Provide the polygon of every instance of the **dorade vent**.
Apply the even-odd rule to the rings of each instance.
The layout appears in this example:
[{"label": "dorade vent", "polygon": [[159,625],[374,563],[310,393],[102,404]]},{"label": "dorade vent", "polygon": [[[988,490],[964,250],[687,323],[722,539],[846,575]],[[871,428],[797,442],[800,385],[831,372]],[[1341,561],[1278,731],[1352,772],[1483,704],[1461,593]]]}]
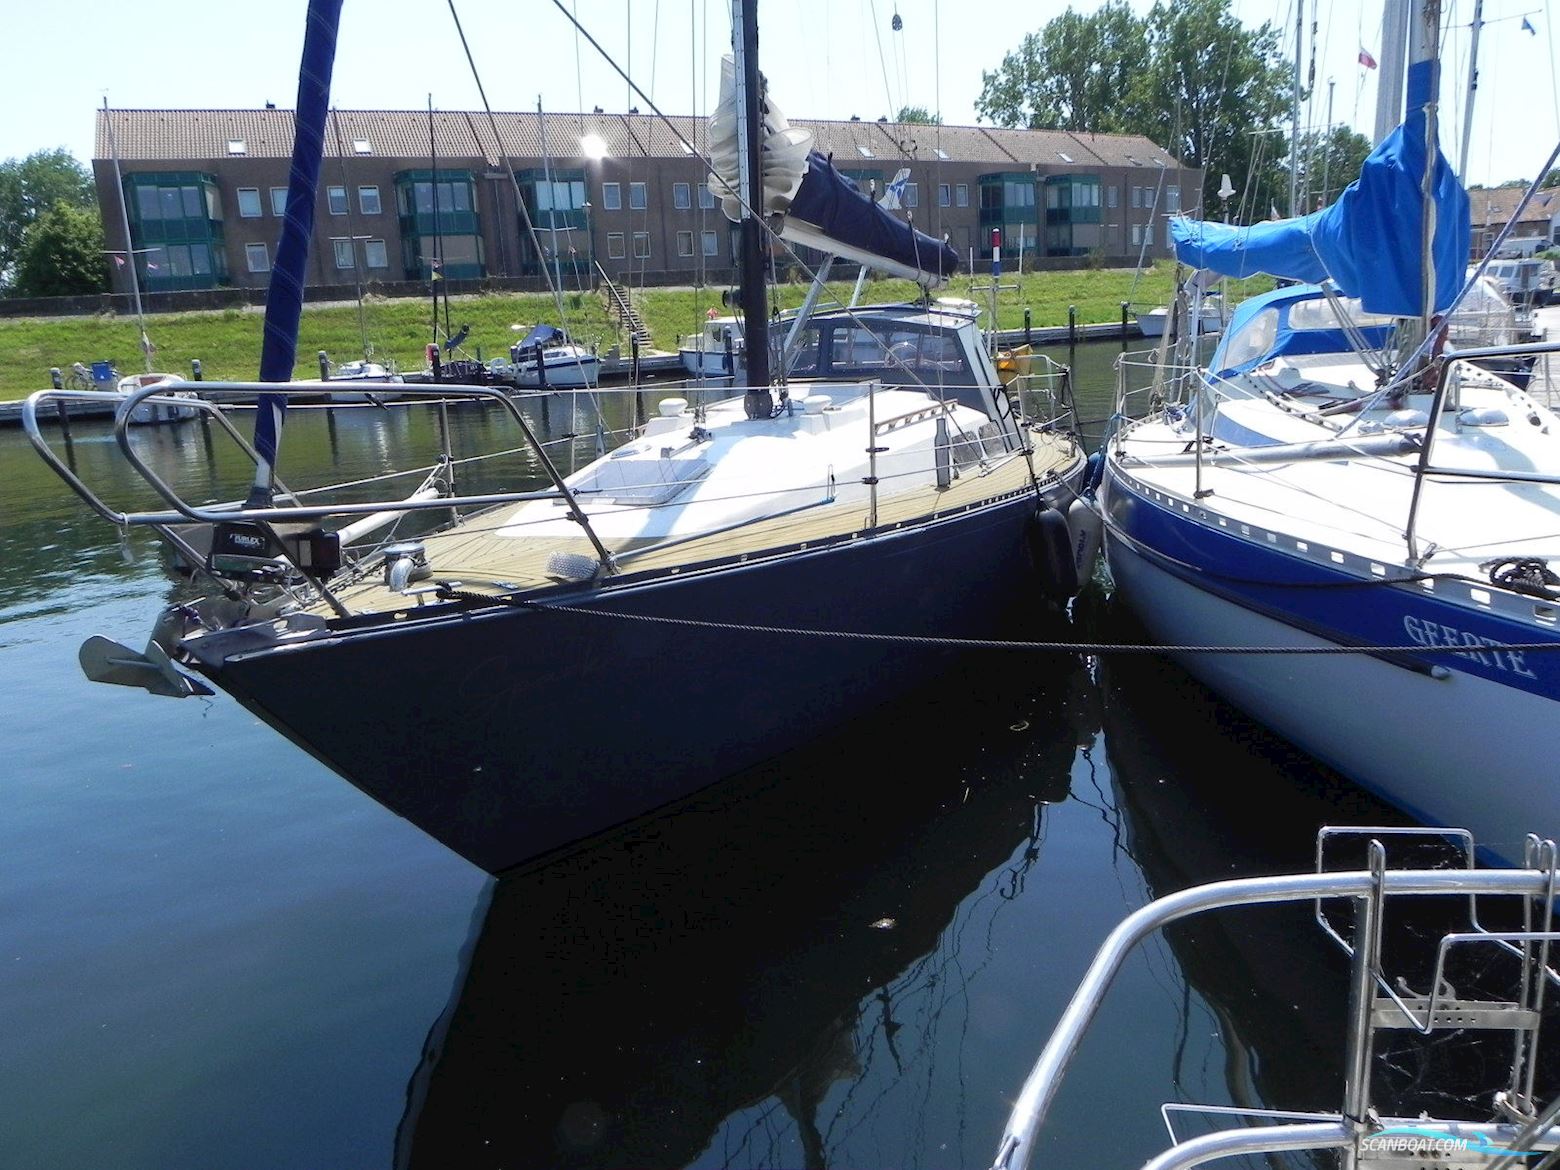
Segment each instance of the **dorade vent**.
[{"label": "dorade vent", "polygon": [[241,156],[247,154],[247,144],[245,139],[241,138],[230,138],[227,142],[227,151],[229,155]]},{"label": "dorade vent", "polygon": [[372,144],[369,139],[360,137],[352,140],[353,149],[356,154],[363,155],[371,154],[373,150]]}]

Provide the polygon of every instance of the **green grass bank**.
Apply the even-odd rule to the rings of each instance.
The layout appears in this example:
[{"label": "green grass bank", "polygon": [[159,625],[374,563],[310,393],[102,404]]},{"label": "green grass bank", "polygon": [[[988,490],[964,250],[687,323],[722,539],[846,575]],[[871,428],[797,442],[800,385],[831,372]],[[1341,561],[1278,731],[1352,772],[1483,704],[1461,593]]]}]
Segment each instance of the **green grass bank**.
[{"label": "green grass bank", "polygon": [[[14,400],[48,385],[50,368],[107,359],[127,374],[142,369],[133,313],[63,318],[0,318],[0,400]],[[1097,269],[1003,275],[998,296],[998,325],[1003,328],[1021,328],[1026,306],[1035,327],[1065,325],[1074,306],[1079,325],[1120,321],[1122,301],[1140,305],[1164,304],[1172,292],[1174,265],[1162,262],[1147,270]],[[364,302],[361,328],[356,304],[305,305],[298,344],[297,377],[316,374],[315,353],[322,349],[338,362],[360,356],[365,335],[375,357],[406,370],[421,369],[434,318],[430,299],[387,300],[370,296]],[[149,316],[146,329],[156,348],[154,369],[189,374],[191,359],[200,359],[207,378],[242,380],[257,376],[263,312],[254,307]],[[469,324],[467,356],[501,357],[520,334],[512,328],[557,320],[553,298],[547,294],[496,293],[450,299],[448,314],[453,329]],[[659,350],[675,350],[678,336],[696,331],[710,308],[723,312],[720,287],[636,289],[632,297]],[[578,339],[606,349],[622,341],[599,293],[565,292],[565,327]],[[937,293],[989,303],[989,273],[958,276]],[[913,299],[917,290],[909,281],[869,281],[861,299],[873,303]],[[772,290],[782,309],[799,306],[807,288],[802,283],[783,283]],[[839,302],[850,299],[853,279],[831,282],[829,291]],[[1232,298],[1257,291],[1252,281],[1228,289]]]}]

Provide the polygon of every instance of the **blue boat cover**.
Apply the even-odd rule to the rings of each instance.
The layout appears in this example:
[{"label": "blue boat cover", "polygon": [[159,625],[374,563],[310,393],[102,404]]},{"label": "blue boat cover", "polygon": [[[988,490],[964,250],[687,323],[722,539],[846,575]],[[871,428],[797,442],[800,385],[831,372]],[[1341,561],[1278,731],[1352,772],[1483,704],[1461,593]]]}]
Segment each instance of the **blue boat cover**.
[{"label": "blue boat cover", "polygon": [[[303,298],[305,270],[315,217],[315,201],[323,148],[336,43],[342,0],[310,0],[299,78],[294,143],[284,221],[267,292],[259,376],[262,382],[287,382],[292,380]],[[285,399],[282,395],[260,395],[254,445],[262,460],[261,473],[268,478],[275,463]],[[268,483],[255,485],[260,496],[268,494]]]},{"label": "blue boat cover", "polygon": [[[1291,323],[1291,311],[1295,306],[1323,299],[1323,291],[1318,285],[1293,285],[1247,298],[1235,308],[1208,364],[1209,370],[1219,377],[1226,377],[1259,368],[1281,355],[1349,352],[1355,347],[1341,326],[1318,328],[1313,315],[1311,327],[1296,330]],[[1355,328],[1367,344],[1378,348],[1386,344],[1392,326],[1379,324],[1360,324]],[[1271,320],[1255,331],[1247,329],[1265,315],[1271,315]],[[1259,349],[1252,345],[1253,337],[1265,341]]]},{"label": "blue boat cover", "polygon": [[[1408,72],[1408,117],[1367,157],[1360,174],[1331,206],[1306,216],[1245,227],[1175,217],[1169,223],[1177,257],[1183,263],[1235,278],[1263,273],[1313,284],[1330,279],[1344,295],[1359,297],[1366,312],[1405,317],[1422,316],[1421,265],[1423,210],[1421,182],[1426,162],[1426,103],[1433,96],[1434,62],[1413,63]],[[1435,274],[1434,312],[1448,309],[1463,285],[1470,243],[1469,199],[1438,145],[1433,159],[1435,224],[1431,255]]]},{"label": "blue boat cover", "polygon": [[847,245],[894,261],[902,265],[945,278],[957,271],[958,253],[949,245],[898,220],[839,172],[823,153],[816,151],[809,153],[807,171],[786,214],[816,227],[820,232]]},{"label": "blue boat cover", "polygon": [[548,324],[540,324],[533,327],[518,344],[515,348],[521,351],[542,347],[547,345],[566,341],[566,337],[562,329],[556,326]]}]

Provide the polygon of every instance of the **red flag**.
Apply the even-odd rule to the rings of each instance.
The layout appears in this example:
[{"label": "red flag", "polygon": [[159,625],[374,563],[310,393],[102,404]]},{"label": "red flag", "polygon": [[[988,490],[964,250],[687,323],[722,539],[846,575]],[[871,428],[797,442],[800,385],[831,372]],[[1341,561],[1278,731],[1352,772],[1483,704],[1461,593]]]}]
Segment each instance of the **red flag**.
[{"label": "red flag", "polygon": [[1375,69],[1378,67],[1376,59],[1363,47],[1359,51],[1358,60],[1360,65],[1369,69]]},{"label": "red flag", "polygon": [[122,269],[125,265],[125,261],[124,257],[116,254],[113,258],[116,265]]}]

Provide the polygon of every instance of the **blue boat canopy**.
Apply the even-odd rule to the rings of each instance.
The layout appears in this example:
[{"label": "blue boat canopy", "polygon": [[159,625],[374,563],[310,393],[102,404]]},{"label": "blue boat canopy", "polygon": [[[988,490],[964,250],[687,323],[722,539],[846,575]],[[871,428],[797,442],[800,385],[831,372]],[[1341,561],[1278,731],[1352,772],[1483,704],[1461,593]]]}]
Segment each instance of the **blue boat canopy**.
[{"label": "blue boat canopy", "polygon": [[[1353,347],[1333,307],[1318,285],[1293,285],[1248,298],[1236,307],[1210,360],[1208,369],[1220,378],[1258,369],[1281,355],[1346,352]],[[1343,304],[1364,343],[1379,348],[1385,344],[1394,327],[1389,315],[1365,315],[1358,304]]]},{"label": "blue boat canopy", "polygon": [[[1421,237],[1424,214],[1420,183],[1426,169],[1426,107],[1433,81],[1431,62],[1417,62],[1408,70],[1409,117],[1369,154],[1358,177],[1331,206],[1302,217],[1243,227],[1176,217],[1169,224],[1178,260],[1234,278],[1263,274],[1315,284],[1330,279],[1345,296],[1359,297],[1366,312],[1402,317],[1422,316]],[[1470,243],[1469,198],[1438,146],[1433,155],[1434,231],[1431,256],[1435,274],[1434,312],[1451,306],[1463,284]]]},{"label": "blue boat canopy", "polygon": [[568,340],[563,330],[557,326],[549,324],[540,324],[533,327],[515,347],[518,350],[538,349],[548,345],[559,344]]}]

